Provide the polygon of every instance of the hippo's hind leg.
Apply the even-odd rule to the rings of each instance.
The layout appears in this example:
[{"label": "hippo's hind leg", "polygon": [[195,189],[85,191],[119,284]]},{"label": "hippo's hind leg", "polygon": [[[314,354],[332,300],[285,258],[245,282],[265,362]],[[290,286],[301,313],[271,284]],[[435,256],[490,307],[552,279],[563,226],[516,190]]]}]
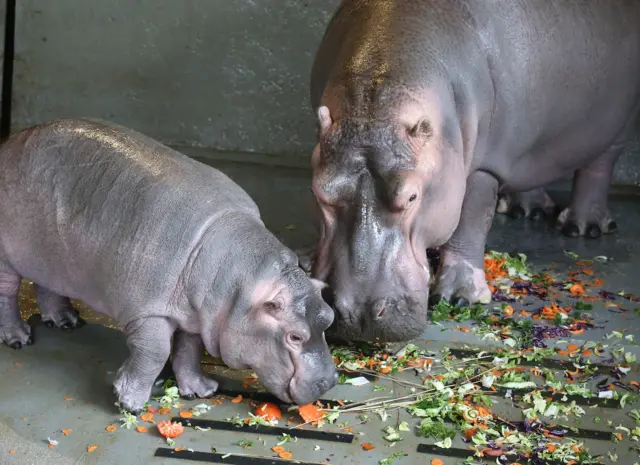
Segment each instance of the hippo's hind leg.
[{"label": "hippo's hind leg", "polygon": [[573,185],[570,205],[558,215],[557,226],[567,237],[584,236],[590,238],[596,238],[616,231],[617,226],[608,209],[608,195],[614,167],[624,148],[624,143],[616,143],[608,151],[574,174]]},{"label": "hippo's hind leg", "polygon": [[453,235],[442,249],[442,256],[436,278],[435,288],[430,300],[432,304],[440,300],[447,300],[454,304],[463,305],[490,302],[492,295],[487,283],[484,268],[484,254],[487,236],[493,220],[497,198],[498,186],[498,180],[488,173],[477,171],[469,176],[459,224]]},{"label": "hippo's hind leg", "polygon": [[519,219],[528,218],[536,221],[542,219],[546,216],[550,216],[554,214],[555,204],[543,188],[539,188],[523,192],[508,192],[500,194],[496,210],[499,213],[506,214],[515,219]]},{"label": "hippo's hind leg", "polygon": [[58,327],[67,330],[78,328],[84,325],[85,321],[79,317],[79,312],[73,307],[69,298],[59,295],[40,285],[36,285],[36,296],[43,322],[48,328]]},{"label": "hippo's hind leg", "polygon": [[6,269],[0,263],[0,343],[4,343],[14,349],[19,349],[26,345],[30,345],[33,341],[30,327],[21,317],[18,306],[18,296],[20,284],[20,276]]},{"label": "hippo's hind leg", "polygon": [[210,378],[202,371],[200,361],[205,348],[200,334],[192,334],[181,331],[176,331],[174,339],[173,359],[172,364],[178,385],[180,395],[188,399],[192,399],[196,397],[205,398],[211,397],[218,390],[218,382]]}]

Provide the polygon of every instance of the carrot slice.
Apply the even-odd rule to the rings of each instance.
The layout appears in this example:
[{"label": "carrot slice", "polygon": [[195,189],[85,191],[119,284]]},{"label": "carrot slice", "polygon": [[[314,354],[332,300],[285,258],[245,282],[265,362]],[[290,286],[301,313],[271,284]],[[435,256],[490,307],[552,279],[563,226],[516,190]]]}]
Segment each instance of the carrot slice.
[{"label": "carrot slice", "polygon": [[391,372],[392,370],[393,369],[389,366],[385,366],[381,368],[380,369],[379,371],[383,374],[387,374]]},{"label": "carrot slice", "polygon": [[191,411],[181,411],[180,413],[179,411],[179,416],[183,418],[192,418],[193,415]]},{"label": "carrot slice", "polygon": [[264,418],[268,420],[277,420],[282,419],[282,413],[280,409],[275,403],[266,402],[261,404],[255,409],[254,414],[257,416]]},{"label": "carrot slice", "polygon": [[569,292],[573,295],[583,295],[585,292],[585,290],[583,286],[579,284],[574,284],[569,288]]},{"label": "carrot slice", "polygon": [[289,452],[283,451],[285,452],[281,452],[278,454],[280,458],[285,459],[291,459],[293,456],[294,455],[290,452]]},{"label": "carrot slice", "polygon": [[142,415],[140,417],[143,421],[150,422],[152,421],[153,417],[153,413],[146,413]]},{"label": "carrot slice", "polygon": [[174,449],[175,452],[179,452],[184,450],[184,446],[180,446],[175,448]]},{"label": "carrot slice", "polygon": [[443,465],[443,460],[438,458],[435,458],[431,460],[431,465]]},{"label": "carrot slice", "polygon": [[302,418],[306,423],[320,420],[324,415],[322,410],[318,409],[315,405],[311,404],[307,404],[299,407],[299,413]]},{"label": "carrot slice", "polygon": [[575,351],[579,350],[579,346],[575,344],[568,344],[567,349],[568,350],[571,352],[575,352]]},{"label": "carrot slice", "polygon": [[180,436],[184,432],[184,428],[182,424],[178,422],[173,423],[169,420],[161,421],[157,426],[158,430],[161,435],[166,438],[174,438]]},{"label": "carrot slice", "polygon": [[87,447],[87,452],[91,453],[91,452],[95,451],[98,447],[98,445],[92,445]]},{"label": "carrot slice", "polygon": [[513,307],[510,305],[506,305],[503,311],[504,315],[508,317],[512,316],[514,312],[514,311]]},{"label": "carrot slice", "polygon": [[63,429],[62,432],[65,436],[68,436],[69,434],[72,430],[70,429]]},{"label": "carrot slice", "polygon": [[553,444],[548,444],[547,447],[546,446],[548,452],[554,452],[557,448],[557,446]]},{"label": "carrot slice", "polygon": [[281,446],[274,446],[273,448],[272,446],[272,451],[276,453],[280,453],[285,451],[285,448]]},{"label": "carrot slice", "polygon": [[243,396],[242,395],[238,395],[238,396],[231,400],[232,403],[237,404],[243,401]]},{"label": "carrot slice", "polygon": [[146,427],[142,426],[138,426],[136,429],[136,431],[140,433],[144,433],[148,432],[148,429]]},{"label": "carrot slice", "polygon": [[375,445],[374,447],[371,443],[363,443],[362,442],[361,447],[364,451],[370,451],[375,449]]},{"label": "carrot slice", "polygon": [[117,429],[115,425],[110,425],[105,428],[107,432],[113,432],[117,430],[115,429]]},{"label": "carrot slice", "polygon": [[163,415],[169,414],[171,413],[171,409],[169,408],[161,408],[158,410],[158,414]]}]

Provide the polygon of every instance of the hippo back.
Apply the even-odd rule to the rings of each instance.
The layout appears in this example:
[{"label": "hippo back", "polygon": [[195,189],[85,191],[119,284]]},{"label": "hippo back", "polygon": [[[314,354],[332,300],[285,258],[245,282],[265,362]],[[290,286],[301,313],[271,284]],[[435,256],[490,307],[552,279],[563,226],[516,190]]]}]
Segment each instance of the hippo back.
[{"label": "hippo back", "polygon": [[250,216],[261,223],[257,206],[243,190],[224,174],[175,151],[133,130],[97,120],[60,120],[27,129],[12,136],[0,149],[0,245],[18,273],[61,294],[91,302],[97,310],[109,313],[107,309],[118,305],[118,296],[127,294],[127,301],[146,305],[150,299],[167,301],[174,290],[190,254],[206,230],[215,226],[217,219],[228,213]]}]

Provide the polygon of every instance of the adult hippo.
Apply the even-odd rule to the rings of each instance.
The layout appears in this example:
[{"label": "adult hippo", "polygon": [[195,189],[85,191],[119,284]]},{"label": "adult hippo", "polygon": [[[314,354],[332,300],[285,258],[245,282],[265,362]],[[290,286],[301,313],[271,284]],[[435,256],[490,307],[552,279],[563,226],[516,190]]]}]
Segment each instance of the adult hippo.
[{"label": "adult hippo", "polygon": [[546,202],[540,187],[575,172],[571,205],[558,218],[566,234],[596,236],[616,228],[607,210],[607,198],[613,167],[628,139],[640,106],[640,1],[528,0],[499,1],[403,0],[352,0],[342,2],[326,30],[313,65],[310,96],[318,123],[318,143],[312,155],[313,191],[322,215],[322,231],[314,256],[313,275],[331,285],[340,337],[350,339],[409,340],[426,327],[430,277],[425,249],[443,246],[432,297],[459,302],[488,303],[492,297],[483,272],[483,252],[496,207],[498,193],[516,193]]}]

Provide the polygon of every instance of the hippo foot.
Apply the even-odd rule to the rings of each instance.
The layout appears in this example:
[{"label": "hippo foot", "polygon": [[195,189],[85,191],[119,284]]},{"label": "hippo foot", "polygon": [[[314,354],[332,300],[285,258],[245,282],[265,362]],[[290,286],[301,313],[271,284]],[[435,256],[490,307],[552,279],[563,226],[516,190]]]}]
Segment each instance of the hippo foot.
[{"label": "hippo foot", "polygon": [[118,373],[115,381],[113,391],[118,400],[121,409],[137,416],[144,408],[144,406],[151,394],[151,386],[147,388],[142,387],[139,382],[137,382],[121,368]]},{"label": "hippo foot", "polygon": [[48,328],[59,328],[66,331],[71,331],[82,327],[86,325],[86,321],[79,317],[79,312],[73,308],[71,309],[66,309],[58,312],[52,315],[42,316],[43,324]]},{"label": "hippo foot", "polygon": [[21,320],[15,324],[9,325],[4,325],[0,324],[0,343],[5,343],[11,348],[15,350],[21,349],[25,346],[33,344],[33,339],[30,326],[24,321]]},{"label": "hippo foot", "polygon": [[556,227],[561,230],[564,235],[568,237],[577,237],[581,236],[589,238],[597,238],[604,234],[611,234],[617,230],[617,225],[606,208],[602,208],[583,214],[579,214],[573,211],[572,207],[567,207],[558,217]]},{"label": "hippo foot", "polygon": [[507,215],[514,219],[522,219],[527,218],[536,221],[540,220],[553,214],[555,208],[555,204],[544,189],[534,189],[534,190],[523,192],[517,192],[501,194],[497,205],[496,212]]},{"label": "hippo foot", "polygon": [[297,256],[299,261],[299,265],[306,273],[310,273],[312,270],[314,259],[315,250],[315,246],[311,246],[309,247],[305,247],[298,249],[294,251]]},{"label": "hippo foot", "polygon": [[484,270],[475,267],[466,261],[463,260],[458,262],[449,264],[444,263],[436,279],[436,285],[429,302],[434,305],[443,300],[447,301],[455,305],[466,306],[478,303],[486,304],[491,302],[492,294],[487,284]]},{"label": "hippo foot", "polygon": [[180,395],[184,398],[190,400],[197,398],[209,398],[213,396],[218,389],[218,382],[208,377],[202,372],[198,374],[191,374],[187,376],[177,376],[177,381]]}]

